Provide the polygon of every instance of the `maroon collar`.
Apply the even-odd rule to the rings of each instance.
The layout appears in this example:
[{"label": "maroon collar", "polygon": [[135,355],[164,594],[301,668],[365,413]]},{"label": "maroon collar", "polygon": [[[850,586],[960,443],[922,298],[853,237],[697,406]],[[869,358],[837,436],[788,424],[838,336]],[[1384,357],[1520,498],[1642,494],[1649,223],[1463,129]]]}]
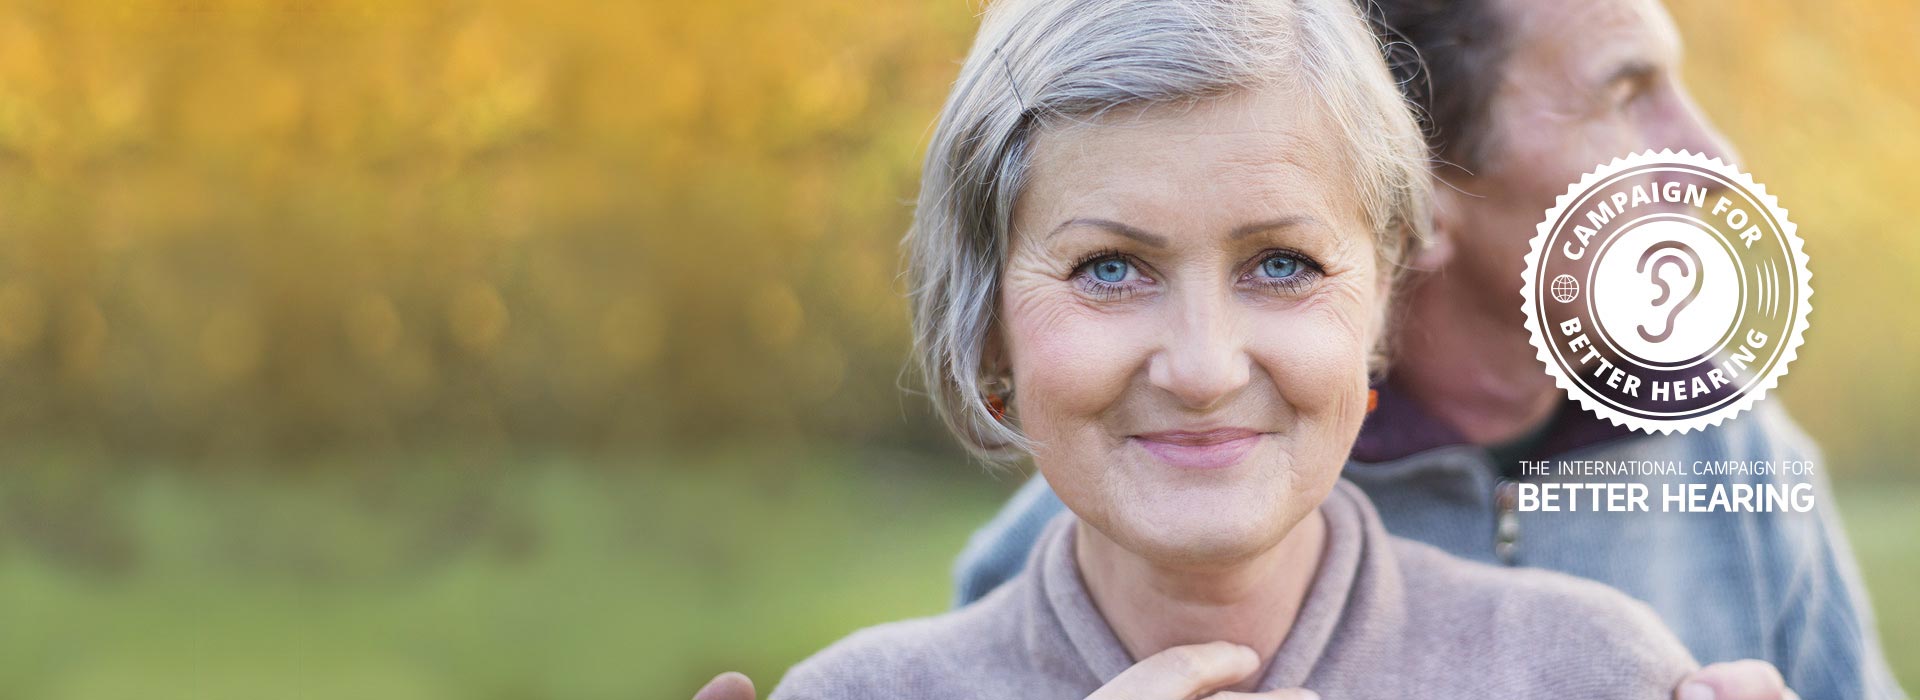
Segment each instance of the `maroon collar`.
[{"label": "maroon collar", "polygon": [[[1411,396],[1393,386],[1390,378],[1374,384],[1372,388],[1379,393],[1377,407],[1366,418],[1352,452],[1352,460],[1365,463],[1388,462],[1440,447],[1473,444],[1465,436],[1448,424],[1430,413]],[[1632,431],[1602,419],[1569,400],[1561,400],[1535,453],[1542,455],[1557,455],[1582,447],[1629,435]]]}]

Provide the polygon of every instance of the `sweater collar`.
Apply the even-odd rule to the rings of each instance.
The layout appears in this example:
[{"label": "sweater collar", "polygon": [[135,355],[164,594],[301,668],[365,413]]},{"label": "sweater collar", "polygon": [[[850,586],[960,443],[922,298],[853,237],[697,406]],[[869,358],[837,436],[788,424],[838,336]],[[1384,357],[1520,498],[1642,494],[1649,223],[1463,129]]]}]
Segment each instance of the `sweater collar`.
[{"label": "sweater collar", "polygon": [[[1266,669],[1257,691],[1303,686],[1326,651],[1358,588],[1388,578],[1380,567],[1392,564],[1381,560],[1386,532],[1357,488],[1341,479],[1317,511],[1326,519],[1326,545],[1308,593],[1285,641]],[[1095,605],[1082,577],[1074,553],[1074,530],[1082,525],[1070,510],[1055,517],[1047,526],[1028,566],[1037,574],[1037,591],[1052,614],[1035,616],[1035,624],[1055,623],[1057,634],[1043,637],[1063,636],[1079,662],[1103,686],[1135,663]],[[1363,560],[1370,571],[1363,574]]]},{"label": "sweater collar", "polygon": [[[1390,377],[1371,386],[1378,394],[1378,404],[1365,420],[1352,452],[1352,460],[1364,463],[1388,462],[1441,447],[1473,444],[1449,424],[1430,413],[1411,396],[1396,387]],[[1562,398],[1538,444],[1538,454],[1559,454],[1628,435],[1632,432],[1584,410],[1571,400]]]}]

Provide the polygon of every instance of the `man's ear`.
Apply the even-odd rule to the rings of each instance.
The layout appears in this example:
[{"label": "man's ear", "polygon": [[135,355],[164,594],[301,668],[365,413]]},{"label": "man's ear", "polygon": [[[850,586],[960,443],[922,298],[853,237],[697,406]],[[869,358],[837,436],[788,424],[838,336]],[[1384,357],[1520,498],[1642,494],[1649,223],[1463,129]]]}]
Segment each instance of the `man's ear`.
[{"label": "man's ear", "polygon": [[1462,191],[1456,185],[1437,175],[1432,175],[1433,193],[1430,233],[1431,239],[1425,247],[1415,252],[1409,261],[1409,268],[1423,272],[1437,271],[1450,261],[1454,253],[1456,237],[1462,228],[1460,217],[1464,209],[1462,199],[1474,196]]}]

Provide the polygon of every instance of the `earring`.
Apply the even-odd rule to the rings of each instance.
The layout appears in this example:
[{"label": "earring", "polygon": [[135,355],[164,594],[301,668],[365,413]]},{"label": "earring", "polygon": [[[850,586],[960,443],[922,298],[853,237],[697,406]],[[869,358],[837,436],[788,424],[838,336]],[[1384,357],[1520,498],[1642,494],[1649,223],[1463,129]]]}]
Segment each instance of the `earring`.
[{"label": "earring", "polygon": [[1379,391],[1371,389],[1368,392],[1367,413],[1371,414],[1378,408],[1379,398]]},{"label": "earring", "polygon": [[996,421],[1005,421],[1007,414],[1007,402],[1010,398],[1012,393],[1012,386],[1010,378],[1003,375],[999,375],[983,381],[978,389],[983,394],[988,411]]}]

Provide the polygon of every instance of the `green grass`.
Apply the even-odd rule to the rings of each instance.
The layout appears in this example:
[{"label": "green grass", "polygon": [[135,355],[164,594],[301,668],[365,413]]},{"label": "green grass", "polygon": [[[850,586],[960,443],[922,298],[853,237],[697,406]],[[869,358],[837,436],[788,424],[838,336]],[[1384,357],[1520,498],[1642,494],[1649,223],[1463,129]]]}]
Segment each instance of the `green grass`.
[{"label": "green grass", "polygon": [[[0,697],[38,700],[288,698],[685,698],[708,676],[727,669],[745,670],[769,689],[785,667],[860,626],[941,611],[948,604],[950,562],[972,528],[994,510],[1009,486],[983,478],[954,479],[918,464],[812,456],[787,461],[762,455],[610,472],[607,465],[549,464],[514,472],[365,475],[356,484],[321,475],[264,478],[186,477],[165,473],[113,476],[105,525],[83,521],[75,531],[108,528],[134,537],[129,556],[105,536],[55,536],[65,553],[39,552],[17,516],[0,549]],[[18,505],[29,488],[74,501],[58,488],[15,483],[0,498]]]},{"label": "green grass", "polygon": [[1920,484],[1879,484],[1857,483],[1836,487],[1845,525],[1868,587],[1884,649],[1895,674],[1909,694],[1920,691],[1920,593],[1920,536]]},{"label": "green grass", "polygon": [[[895,455],[746,453],[639,464],[562,460],[475,469],[449,459],[406,469],[308,470],[263,477],[143,469],[102,473],[75,469],[0,479],[0,697],[39,700],[289,698],[388,700],[440,698],[683,698],[714,672],[742,669],[769,690],[785,667],[858,627],[946,609],[951,560],[971,530],[995,510],[1013,483]],[[1910,687],[1920,680],[1920,602],[1908,592],[1920,571],[1913,534],[1920,531],[1919,486],[1843,489],[1839,497],[1876,601],[1887,652]]]}]

